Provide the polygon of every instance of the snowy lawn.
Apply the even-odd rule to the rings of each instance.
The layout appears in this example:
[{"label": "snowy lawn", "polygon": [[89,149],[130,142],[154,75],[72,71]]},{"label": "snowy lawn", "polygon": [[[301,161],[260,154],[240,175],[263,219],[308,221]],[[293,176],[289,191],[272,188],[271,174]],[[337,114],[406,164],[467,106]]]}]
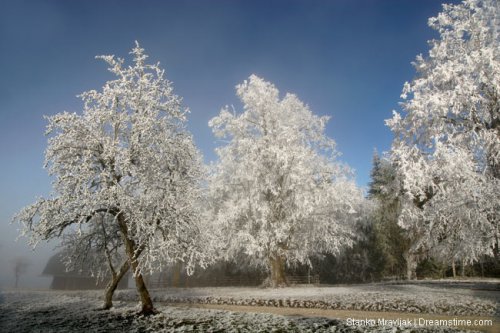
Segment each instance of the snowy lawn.
[{"label": "snowy lawn", "polygon": [[228,311],[197,309],[181,307],[171,307],[160,303],[156,304],[160,314],[149,317],[139,317],[135,315],[138,309],[134,303],[117,301],[114,308],[109,311],[96,310],[101,304],[96,292],[17,291],[9,291],[0,293],[0,332],[18,333],[25,332],[41,332],[45,333],[56,332],[347,332],[413,332],[417,333],[436,332],[461,332],[455,329],[422,327],[412,329],[401,327],[364,327],[348,326],[345,321],[321,318],[290,317],[270,314],[250,313],[241,313]]},{"label": "snowy lawn", "polygon": [[[467,283],[435,282],[399,284],[370,284],[334,287],[296,287],[273,289],[230,287],[218,288],[171,288],[164,290],[151,290],[152,296],[155,301],[171,303],[191,303],[266,306],[352,310],[396,312],[424,313],[468,316],[492,316],[499,315],[500,290],[496,282]],[[131,301],[137,298],[134,290],[118,291],[115,299]]]}]

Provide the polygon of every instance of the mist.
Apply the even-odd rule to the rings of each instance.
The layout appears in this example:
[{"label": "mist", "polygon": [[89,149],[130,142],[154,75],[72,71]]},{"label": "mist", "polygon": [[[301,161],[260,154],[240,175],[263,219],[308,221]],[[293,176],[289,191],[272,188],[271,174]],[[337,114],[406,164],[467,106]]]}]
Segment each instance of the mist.
[{"label": "mist", "polygon": [[27,262],[26,271],[20,274],[18,284],[18,289],[48,289],[52,280],[52,276],[41,276],[42,272],[49,258],[55,253],[54,248],[57,243],[40,243],[34,251],[27,243],[27,239],[23,237],[19,238],[18,225],[10,224],[10,219],[2,218],[3,222],[0,226],[0,267],[3,267],[0,271],[0,290],[13,289],[15,286],[15,266],[14,261],[18,258],[22,258]]}]

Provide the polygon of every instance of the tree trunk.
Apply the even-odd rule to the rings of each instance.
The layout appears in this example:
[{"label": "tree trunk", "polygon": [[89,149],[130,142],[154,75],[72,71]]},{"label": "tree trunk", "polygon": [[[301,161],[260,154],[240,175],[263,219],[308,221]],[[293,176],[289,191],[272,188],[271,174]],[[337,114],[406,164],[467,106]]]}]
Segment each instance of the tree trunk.
[{"label": "tree trunk", "polygon": [[288,282],[286,278],[285,271],[285,267],[283,257],[277,255],[274,257],[269,258],[271,274],[271,286],[274,288],[288,286]]},{"label": "tree trunk", "polygon": [[182,262],[178,261],[174,264],[174,265],[172,273],[172,287],[178,288],[179,286],[180,288],[180,281],[182,266]]},{"label": "tree trunk", "polygon": [[119,283],[123,277],[129,269],[130,265],[128,260],[126,260],[122,265],[118,273],[112,275],[112,279],[108,284],[105,291],[105,297],[104,302],[103,309],[107,310],[111,308],[113,306],[112,302],[112,298],[115,291]]},{"label": "tree trunk", "polygon": [[453,258],[452,263],[452,268],[453,278],[456,278],[456,270],[455,261]]},{"label": "tree trunk", "polygon": [[137,291],[138,291],[141,301],[142,308],[139,314],[146,315],[151,315],[156,313],[156,310],[154,309],[152,301],[142,275],[141,273],[137,271],[138,264],[136,260],[131,265],[135,273],[134,276]]},{"label": "tree trunk", "polygon": [[406,261],[406,266],[407,270],[406,274],[407,276],[407,280],[412,280],[416,279],[416,269],[418,264],[417,259],[415,254],[410,252],[406,252],[408,253],[405,253],[404,257]]},{"label": "tree trunk", "polygon": [[139,313],[146,316],[151,315],[156,313],[150,296],[142,275],[142,274],[138,268],[139,265],[137,260],[137,256],[139,255],[137,247],[134,241],[129,237],[128,233],[128,229],[125,220],[125,218],[122,213],[118,213],[117,217],[125,247],[126,252],[129,259],[129,263],[133,273],[137,291],[139,295],[141,301],[142,309]]},{"label": "tree trunk", "polygon": [[465,262],[466,264],[465,260],[462,260],[461,271],[461,277],[465,277]]},{"label": "tree trunk", "polygon": [[500,262],[500,239],[499,241],[498,236],[496,236],[496,241],[494,246],[493,249],[494,258],[496,259],[497,263]]},{"label": "tree trunk", "polygon": [[484,277],[484,256],[481,256],[480,259],[479,263],[480,261],[481,277],[485,278]]}]

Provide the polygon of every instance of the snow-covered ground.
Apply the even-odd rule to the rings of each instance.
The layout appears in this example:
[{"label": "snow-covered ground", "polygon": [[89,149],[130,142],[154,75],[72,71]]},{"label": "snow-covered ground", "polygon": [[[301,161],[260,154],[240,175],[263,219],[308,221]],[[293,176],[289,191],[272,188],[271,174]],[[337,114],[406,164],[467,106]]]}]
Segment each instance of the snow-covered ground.
[{"label": "snow-covered ground", "polygon": [[[49,333],[54,332],[189,332],[346,332],[409,332],[421,333],[434,332],[464,332],[448,328],[424,327],[412,328],[396,326],[362,326],[349,325],[346,321],[322,318],[311,318],[255,313],[247,313],[168,306],[163,303],[156,303],[159,314],[148,317],[139,317],[135,315],[138,309],[135,302],[116,301],[113,309],[109,311],[97,310],[101,303],[96,292],[17,291],[9,291],[0,293],[0,332],[18,333],[31,332]],[[298,294],[298,290],[292,289],[291,293]],[[284,292],[280,290],[271,293]]]},{"label": "snow-covered ground", "polygon": [[[374,311],[422,313],[457,315],[484,316],[492,316],[499,315],[500,290],[496,289],[496,282],[488,283],[484,282],[472,284],[440,283],[429,283],[413,284],[371,284],[334,287],[299,287],[276,289],[230,287],[222,288],[172,288],[164,290],[151,290],[154,301],[173,303],[193,303],[290,307]],[[135,290],[117,291],[116,298],[120,300],[137,300]]]}]

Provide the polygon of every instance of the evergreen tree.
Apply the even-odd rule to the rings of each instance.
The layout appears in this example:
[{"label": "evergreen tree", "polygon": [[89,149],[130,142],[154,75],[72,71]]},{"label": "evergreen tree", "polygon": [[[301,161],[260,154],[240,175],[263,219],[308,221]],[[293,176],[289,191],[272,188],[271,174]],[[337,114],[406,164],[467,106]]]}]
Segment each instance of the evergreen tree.
[{"label": "evergreen tree", "polygon": [[380,261],[382,265],[380,274],[383,276],[403,276],[406,266],[406,259],[410,246],[410,239],[405,235],[404,231],[398,224],[398,218],[400,210],[399,189],[396,178],[396,172],[390,160],[384,156],[380,157],[376,151],[373,158],[373,167],[371,173],[371,181],[369,184],[368,196],[376,204],[372,214],[373,223],[374,243],[378,253],[381,253],[383,259]]}]

